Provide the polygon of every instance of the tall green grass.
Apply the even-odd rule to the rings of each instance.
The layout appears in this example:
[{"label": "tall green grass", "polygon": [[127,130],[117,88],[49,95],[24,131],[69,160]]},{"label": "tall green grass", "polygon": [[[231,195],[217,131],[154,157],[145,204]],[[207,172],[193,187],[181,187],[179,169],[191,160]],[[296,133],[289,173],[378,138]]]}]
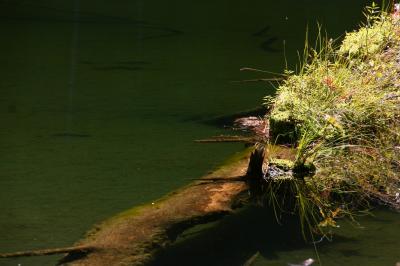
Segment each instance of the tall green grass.
[{"label": "tall green grass", "polygon": [[[307,41],[303,54],[300,67],[297,72],[286,71],[287,78],[278,87],[276,96],[265,101],[272,106],[271,111],[267,116],[273,131],[271,142],[275,142],[277,136],[286,134],[285,129],[294,131],[292,141],[297,149],[294,169],[312,165],[316,171],[294,182],[291,191],[297,200],[293,207],[300,215],[303,224],[318,224],[320,228],[335,225],[335,218],[343,216],[352,216],[354,211],[369,207],[370,202],[377,202],[396,209],[400,209],[400,119],[400,22],[398,17],[378,8],[375,4],[365,9],[366,20],[358,30],[347,34],[340,44],[327,38],[320,28],[316,43],[312,47]],[[270,202],[281,208],[282,203],[274,196],[270,196]],[[272,128],[276,125],[291,125],[286,127]],[[268,193],[275,193],[272,186]]]}]

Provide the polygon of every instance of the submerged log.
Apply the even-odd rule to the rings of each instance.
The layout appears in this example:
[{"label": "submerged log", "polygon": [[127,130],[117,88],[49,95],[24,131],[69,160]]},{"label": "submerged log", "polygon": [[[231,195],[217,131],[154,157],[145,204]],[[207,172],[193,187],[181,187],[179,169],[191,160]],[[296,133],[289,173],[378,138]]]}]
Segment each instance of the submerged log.
[{"label": "submerged log", "polygon": [[[233,213],[238,208],[248,202],[253,193],[252,188],[265,173],[263,169],[265,152],[263,146],[256,149],[250,148],[231,159],[228,163],[211,173],[181,189],[174,192],[157,201],[128,210],[94,227],[85,238],[71,247],[1,254],[0,257],[32,256],[58,254],[63,253],[67,255],[59,262],[59,265],[93,265],[98,266],[107,265],[144,265],[152,261],[158,251],[173,243],[182,232],[196,225],[211,222]],[[277,146],[268,150],[268,157],[287,158],[293,153],[287,148]]]},{"label": "submerged log", "polygon": [[84,239],[75,245],[80,246],[89,246],[94,248],[91,252],[86,253],[70,251],[60,262],[61,265],[143,265],[151,261],[159,250],[169,245],[185,230],[195,225],[205,223],[219,219],[225,215],[233,213],[235,209],[243,205],[249,196],[247,183],[243,178],[246,174],[250,153],[250,148],[230,163],[213,172],[202,179],[168,195],[161,200],[129,210],[99,225]]}]

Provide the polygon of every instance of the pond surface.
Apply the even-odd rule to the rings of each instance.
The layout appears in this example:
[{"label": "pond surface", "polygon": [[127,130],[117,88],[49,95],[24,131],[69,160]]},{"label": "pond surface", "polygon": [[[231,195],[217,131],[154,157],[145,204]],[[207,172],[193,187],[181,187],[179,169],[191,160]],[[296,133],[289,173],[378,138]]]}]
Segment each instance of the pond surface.
[{"label": "pond surface", "polygon": [[[0,252],[68,246],[80,238],[93,224],[130,207],[155,199],[205,173],[242,148],[237,144],[203,145],[193,143],[194,139],[204,138],[226,132],[222,124],[215,124],[213,118],[261,106],[263,96],[274,93],[274,86],[260,82],[235,82],[270,77],[262,73],[238,71],[242,66],[282,72],[286,61],[293,70],[297,61],[297,50],[302,50],[307,23],[313,35],[317,20],[325,25],[332,36],[337,37],[345,31],[354,29],[359,22],[365,1],[266,1],[188,1],[178,0],[166,1],[144,0],[102,1],[0,0],[1,63],[0,68],[0,119],[2,126],[0,133]],[[394,264],[400,231],[395,215],[381,211],[383,219],[361,218],[365,230],[347,230],[346,235],[353,240],[322,245],[321,256],[328,266],[330,257],[349,265],[390,265]],[[257,249],[262,253],[255,265],[283,265],[316,256],[312,247],[290,246],[290,236],[280,237],[274,234],[266,248],[243,248],[243,239],[237,237],[238,244],[245,252],[240,254],[234,249],[204,257],[203,264],[224,265],[241,265],[246,257]],[[261,219],[250,210],[250,214],[232,218],[231,227],[216,225],[212,232],[226,243],[233,240],[226,235],[238,219],[241,226],[252,217],[258,221],[271,220],[273,216]],[[1,260],[0,265],[54,265],[58,256]],[[257,242],[260,235],[268,239],[268,230],[258,235],[248,231],[249,242]],[[191,265],[197,253],[188,253],[191,257],[182,256],[181,265]],[[378,253],[371,252],[378,243]]]},{"label": "pond surface", "polygon": [[256,257],[252,266],[285,266],[289,263],[297,264],[309,258],[314,258],[317,262],[312,265],[335,266],[342,265],[359,266],[357,265],[373,266],[394,265],[399,259],[399,248],[400,228],[399,214],[381,210],[376,210],[373,217],[358,217],[358,224],[347,221],[341,221],[332,239],[316,239],[317,244],[315,246],[310,242],[305,243],[300,230],[300,226],[297,219],[284,219],[279,224],[273,219],[274,215],[271,210],[253,207],[245,210],[237,215],[229,217],[211,226],[204,226],[193,229],[183,235],[176,244],[162,253],[152,266],[159,266],[188,265],[195,266],[208,265],[212,266],[227,265],[244,265],[252,256]]}]

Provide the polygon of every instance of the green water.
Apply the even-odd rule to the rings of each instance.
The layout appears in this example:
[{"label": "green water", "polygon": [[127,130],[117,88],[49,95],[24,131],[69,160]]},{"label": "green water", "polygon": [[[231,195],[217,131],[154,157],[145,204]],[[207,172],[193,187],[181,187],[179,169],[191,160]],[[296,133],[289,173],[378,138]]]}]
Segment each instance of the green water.
[{"label": "green water", "polygon": [[[354,28],[359,21],[362,7],[366,1],[266,1],[181,1],[100,1],[0,0],[1,65],[0,98],[0,252],[53,247],[69,246],[81,237],[93,224],[125,209],[155,199],[205,173],[243,146],[235,144],[207,145],[194,144],[192,140],[207,137],[225,132],[222,126],[206,122],[211,118],[252,108],[260,104],[263,96],[273,93],[274,87],[261,83],[239,83],[231,81],[264,78],[258,73],[239,72],[240,67],[252,67],[281,72],[285,64],[283,48],[285,42],[287,63],[293,68],[297,60],[296,51],[303,47],[306,24],[315,25],[316,20],[322,22],[334,37]],[[366,219],[364,226],[373,228],[373,236],[370,230],[349,230],[360,256],[348,256],[340,251],[341,244],[336,242],[323,246],[327,257],[332,256],[348,265],[359,265],[365,262],[377,239],[382,239],[379,255],[384,263],[399,260],[395,249],[400,233],[394,214],[383,212],[389,218],[380,220]],[[276,253],[280,260],[263,253],[256,265],[284,265],[288,261],[298,261],[314,255],[312,247],[290,246],[290,237],[280,239],[274,235],[274,244],[266,245]],[[240,256],[233,256],[229,251],[213,254],[221,259],[205,256],[204,264],[225,265],[241,265],[244,258],[255,250],[243,248],[246,244],[238,238],[237,245],[247,251]],[[54,265],[58,256],[43,258],[26,258],[0,261],[0,265]],[[217,226],[212,235],[225,236],[224,227]],[[182,260],[178,265],[191,265],[190,259],[181,254]],[[367,265],[384,265],[377,258]],[[256,236],[249,232],[248,239],[258,241]],[[287,240],[290,248],[281,246]]]},{"label": "green water", "polygon": [[235,216],[230,217],[209,228],[200,227],[187,233],[173,246],[160,255],[157,261],[151,266],[168,265],[190,265],[195,266],[208,265],[212,266],[227,265],[242,265],[251,257],[258,252],[259,254],[251,266],[285,266],[289,263],[299,263],[308,258],[313,258],[317,260],[317,253],[320,261],[312,265],[323,265],[327,266],[350,265],[376,266],[389,265],[394,266],[399,259],[399,239],[400,235],[399,228],[399,215],[385,211],[375,210],[375,217],[367,217],[359,218],[359,224],[342,221],[333,238],[329,240],[325,239],[314,247],[313,243],[305,243],[300,232],[298,221],[290,218],[283,221],[279,225],[272,218],[274,214],[266,209],[250,208]]}]

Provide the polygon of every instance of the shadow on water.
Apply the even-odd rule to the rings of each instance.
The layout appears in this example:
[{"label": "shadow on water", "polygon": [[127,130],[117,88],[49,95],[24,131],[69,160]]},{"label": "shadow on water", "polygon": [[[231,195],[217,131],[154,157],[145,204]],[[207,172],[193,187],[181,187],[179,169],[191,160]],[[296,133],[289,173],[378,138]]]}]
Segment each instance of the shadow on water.
[{"label": "shadow on water", "polygon": [[0,21],[13,22],[44,23],[65,23],[69,24],[73,23],[86,24],[92,24],[121,25],[134,26],[134,29],[144,31],[138,40],[142,40],[169,37],[183,34],[183,31],[166,26],[153,23],[146,21],[133,19],[128,17],[115,16],[105,15],[93,12],[70,10],[50,7],[37,4],[0,2],[0,12],[2,7],[6,10],[10,5],[17,9],[20,5],[32,7],[32,9],[47,10],[51,12],[51,14],[39,15],[29,15],[19,16],[4,14],[0,13]]},{"label": "shadow on water", "polygon": [[125,61],[120,61],[113,63],[100,62],[86,61],[82,61],[80,62],[81,64],[91,66],[92,70],[101,71],[135,71],[146,70],[145,66],[149,64],[149,62],[143,61],[127,60]]},{"label": "shadow on water", "polygon": [[253,37],[260,38],[264,39],[260,45],[260,47],[263,51],[271,53],[274,53],[281,52],[281,49],[276,48],[273,46],[278,46],[277,41],[280,39],[276,36],[271,36],[269,33],[271,28],[272,27],[268,25],[252,34]]},{"label": "shadow on water", "polygon": [[261,43],[260,47],[263,51],[273,53],[281,52],[281,49],[276,48],[272,47],[277,43],[278,39],[279,41],[278,37],[270,37]]},{"label": "shadow on water", "polygon": [[64,138],[88,138],[92,137],[92,135],[83,133],[77,133],[67,132],[63,132],[61,133],[55,133],[50,135],[51,137]]},{"label": "shadow on water", "polygon": [[[278,253],[312,248],[312,244],[306,243],[303,239],[297,217],[286,217],[284,224],[278,224],[272,211],[265,208],[255,207],[251,207],[242,211],[237,215],[228,217],[210,227],[202,228],[201,227],[188,233],[178,240],[176,244],[160,253],[151,266],[172,265],[227,265],[231,266],[236,265],[242,265],[253,255],[258,252],[260,255],[258,259],[271,260],[277,260],[282,259]],[[334,243],[354,242],[358,242],[350,238],[342,237],[336,237]],[[350,256],[355,253],[351,250],[344,252]],[[319,247],[332,243],[324,242],[319,245]]]},{"label": "shadow on water", "polygon": [[271,27],[272,26],[268,25],[266,26],[252,34],[252,36],[257,37],[262,37],[266,35],[271,28]]},{"label": "shadow on water", "polygon": [[116,65],[112,65],[110,66],[97,66],[93,67],[93,70],[102,71],[139,71],[145,69],[141,67],[131,66],[124,66]]}]

